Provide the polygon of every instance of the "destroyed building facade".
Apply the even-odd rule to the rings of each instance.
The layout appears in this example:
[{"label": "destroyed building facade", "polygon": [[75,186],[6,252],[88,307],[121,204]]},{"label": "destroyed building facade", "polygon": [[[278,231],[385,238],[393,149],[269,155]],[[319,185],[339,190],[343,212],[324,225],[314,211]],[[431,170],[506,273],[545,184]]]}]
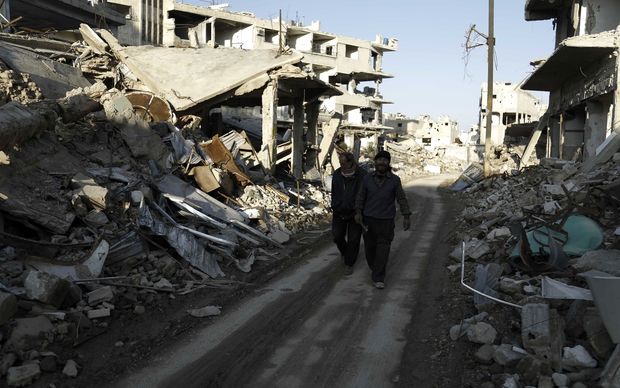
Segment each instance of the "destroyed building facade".
[{"label": "destroyed building facade", "polygon": [[620,114],[620,96],[617,85],[620,12],[620,2],[609,0],[568,1],[528,0],[525,5],[525,20],[531,21],[552,19],[555,27],[555,51],[543,61],[523,84],[522,89],[550,92],[549,105],[545,122],[534,131],[523,159],[527,160],[544,129],[548,128],[546,142],[546,156],[569,160],[590,161],[594,159],[610,157],[604,149],[612,150],[607,144],[619,142],[617,131]]},{"label": "destroyed building facade", "polygon": [[[511,134],[506,131],[511,126],[515,124],[525,124],[535,122],[544,114],[545,107],[542,105],[540,100],[530,93],[520,89],[518,84],[513,84],[509,82],[495,82],[493,86],[493,106],[491,136],[492,144],[497,145],[504,144],[505,136]],[[479,144],[485,144],[486,134],[487,100],[487,83],[483,83],[481,87],[481,91],[479,103],[479,119],[478,126],[480,135]]]},{"label": "destroyed building facade", "polygon": [[388,114],[384,116],[384,124],[392,129],[388,132],[400,135],[406,135],[413,138],[418,145],[433,148],[444,146],[456,143],[459,136],[459,130],[458,123],[447,116],[440,116],[434,119],[428,114],[423,114],[414,119],[405,116],[401,114]]},{"label": "destroyed building facade", "polygon": [[388,103],[379,92],[382,80],[393,76],[383,70],[383,55],[397,50],[399,41],[378,36],[372,41],[343,36],[321,31],[319,21],[306,26],[296,21],[265,20],[247,12],[229,12],[223,6],[200,7],[169,0],[146,2],[126,0],[112,0],[107,3],[127,6],[128,23],[119,29],[118,38],[120,43],[129,45],[146,44],[181,47],[224,47],[248,50],[261,49],[290,49],[303,54],[302,63],[321,80],[336,87],[343,94],[325,99],[321,106],[321,117],[325,123],[333,116],[341,118],[339,128],[349,149],[359,152],[362,137],[372,137],[376,141],[381,131],[390,129],[383,125],[383,105]]}]

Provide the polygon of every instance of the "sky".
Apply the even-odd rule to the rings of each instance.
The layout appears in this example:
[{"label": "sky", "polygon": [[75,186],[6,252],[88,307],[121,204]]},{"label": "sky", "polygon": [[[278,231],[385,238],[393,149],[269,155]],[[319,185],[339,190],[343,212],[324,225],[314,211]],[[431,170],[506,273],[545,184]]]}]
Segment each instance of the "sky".
[{"label": "sky", "polygon": [[[481,84],[487,80],[487,47],[481,46],[472,51],[466,64],[464,57],[465,34],[474,23],[477,30],[486,33],[488,25],[488,0],[324,0],[302,1],[274,0],[230,0],[228,11],[252,11],[257,17],[269,19],[277,17],[280,9],[285,20],[299,20],[306,25],[320,19],[322,31],[373,41],[376,34],[399,39],[399,51],[385,54],[383,61],[384,71],[393,74],[394,78],[385,80],[380,87],[381,95],[395,104],[385,105],[384,112],[389,113],[399,112],[414,118],[421,114],[429,114],[433,117],[448,115],[459,123],[462,131],[477,123]],[[529,61],[548,57],[553,51],[555,34],[550,20],[531,22],[524,21],[524,0],[495,0],[496,69],[495,81],[519,83],[532,71]],[[218,0],[177,0],[186,3],[205,6],[225,3]],[[546,103],[546,94],[536,94]]]}]

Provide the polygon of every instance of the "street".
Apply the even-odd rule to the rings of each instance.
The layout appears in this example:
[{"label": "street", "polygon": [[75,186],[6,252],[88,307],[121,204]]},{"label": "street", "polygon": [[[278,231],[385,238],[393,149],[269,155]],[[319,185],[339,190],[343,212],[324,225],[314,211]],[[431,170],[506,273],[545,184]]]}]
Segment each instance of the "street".
[{"label": "street", "polygon": [[416,180],[406,187],[413,213],[411,231],[403,232],[400,217],[396,223],[396,232],[389,264],[385,290],[377,290],[372,285],[362,249],[353,275],[345,278],[335,245],[318,251],[303,263],[287,272],[229,311],[224,306],[224,313],[210,325],[163,353],[146,368],[121,381],[119,386],[164,387],[244,386],[263,387],[373,387],[390,386],[399,380],[402,353],[407,341],[404,328],[410,323],[422,274],[439,240],[438,229],[447,215],[436,188],[446,178],[442,176]]}]

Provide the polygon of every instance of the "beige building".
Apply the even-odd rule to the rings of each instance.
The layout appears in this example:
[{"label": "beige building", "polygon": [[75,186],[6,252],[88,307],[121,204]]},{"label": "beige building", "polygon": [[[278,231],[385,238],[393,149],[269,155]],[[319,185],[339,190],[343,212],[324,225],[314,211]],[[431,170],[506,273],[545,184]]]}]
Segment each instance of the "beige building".
[{"label": "beige building", "polygon": [[[552,20],[555,27],[555,50],[534,72],[523,84],[522,89],[550,92],[546,124],[547,129],[547,156],[572,160],[599,161],[609,157],[618,147],[620,140],[618,123],[620,119],[620,94],[618,90],[620,34],[618,30],[620,22],[620,2],[616,0],[559,1],[555,0],[527,0],[525,6],[525,19],[529,21],[540,20]],[[527,161],[545,126],[535,131],[523,159]]]},{"label": "beige building", "polygon": [[[495,82],[493,86],[493,105],[491,139],[493,145],[500,145],[504,143],[507,128],[512,125],[517,124],[524,124],[538,121],[546,109],[546,106],[542,105],[540,100],[528,92],[520,89],[518,84],[514,84],[507,82]],[[483,83],[481,89],[481,95],[479,105],[479,140],[480,144],[485,144],[486,136],[487,102],[487,84]]]},{"label": "beige building", "polygon": [[387,129],[382,122],[382,105],[388,103],[381,94],[380,87],[382,80],[393,76],[383,70],[383,55],[398,49],[397,39],[389,39],[378,36],[372,41],[337,35],[321,31],[319,21],[306,26],[296,22],[261,19],[249,12],[230,12],[221,7],[202,7],[179,3],[173,0],[107,0],[126,14],[128,20],[125,26],[119,28],[118,37],[121,44],[132,45],[148,44],[168,46],[186,46],[190,47],[211,46],[236,48],[249,50],[263,48],[290,48],[303,54],[303,62],[322,80],[335,86],[345,94],[323,101],[322,112],[332,115],[337,114],[342,117],[340,129],[363,135]]},{"label": "beige building", "polygon": [[459,136],[459,130],[458,123],[447,116],[443,116],[433,119],[430,115],[424,114],[419,116],[415,119],[408,118],[399,114],[391,114],[385,116],[384,122],[386,126],[393,128],[393,131],[401,135],[407,135],[414,139],[419,145],[434,148],[448,145],[456,143]]}]

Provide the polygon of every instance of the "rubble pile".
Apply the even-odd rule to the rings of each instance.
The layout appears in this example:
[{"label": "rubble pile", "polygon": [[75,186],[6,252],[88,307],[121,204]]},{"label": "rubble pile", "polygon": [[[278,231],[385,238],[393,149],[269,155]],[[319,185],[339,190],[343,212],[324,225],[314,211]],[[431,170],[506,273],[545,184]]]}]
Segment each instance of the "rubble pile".
[{"label": "rubble pile", "polygon": [[466,163],[447,154],[445,149],[438,148],[434,150],[429,150],[418,144],[412,139],[397,142],[386,141],[383,148],[391,153],[392,159],[392,166],[398,173],[404,177],[443,173],[458,172],[462,171]]},{"label": "rubble pile", "polygon": [[469,341],[477,347],[467,373],[467,383],[477,387],[521,387],[525,386],[560,387],[620,386],[620,321],[620,306],[617,302],[620,274],[620,154],[616,154],[613,159],[589,172],[583,172],[578,163],[543,158],[540,166],[528,168],[517,175],[496,176],[479,181],[469,180],[469,187],[456,195],[466,203],[455,239],[461,241],[450,256],[457,262],[448,268],[474,295],[473,302],[479,313],[454,324],[449,334],[452,339]]},{"label": "rubble pile", "polygon": [[15,101],[24,104],[43,100],[43,95],[39,87],[33,82],[28,74],[24,73],[16,73],[12,70],[6,69],[6,66],[0,66],[1,71],[0,72],[0,105],[3,105],[10,101]]},{"label": "rubble pile", "polygon": [[[229,288],[238,283],[228,275],[250,272],[257,261],[278,259],[278,249],[294,235],[328,221],[327,192],[310,184],[277,178],[265,171],[245,135],[238,131],[198,142],[194,122],[190,120],[186,129],[171,114],[166,121],[158,120],[158,113],[134,102],[126,85],[139,83],[136,78],[126,77],[126,82],[114,82],[122,70],[108,52],[99,53],[83,42],[71,45],[78,53],[80,66],[95,84],[71,89],[60,99],[43,99],[45,93],[25,74],[7,70],[0,73],[0,88],[8,104],[0,107],[0,196],[0,312],[2,350],[0,372],[10,387],[31,383],[43,373],[61,373],[74,378],[84,366],[62,356],[62,349],[79,345],[105,331],[116,318],[145,314],[160,301],[177,298],[204,288]],[[149,104],[156,98],[149,93]]]}]

